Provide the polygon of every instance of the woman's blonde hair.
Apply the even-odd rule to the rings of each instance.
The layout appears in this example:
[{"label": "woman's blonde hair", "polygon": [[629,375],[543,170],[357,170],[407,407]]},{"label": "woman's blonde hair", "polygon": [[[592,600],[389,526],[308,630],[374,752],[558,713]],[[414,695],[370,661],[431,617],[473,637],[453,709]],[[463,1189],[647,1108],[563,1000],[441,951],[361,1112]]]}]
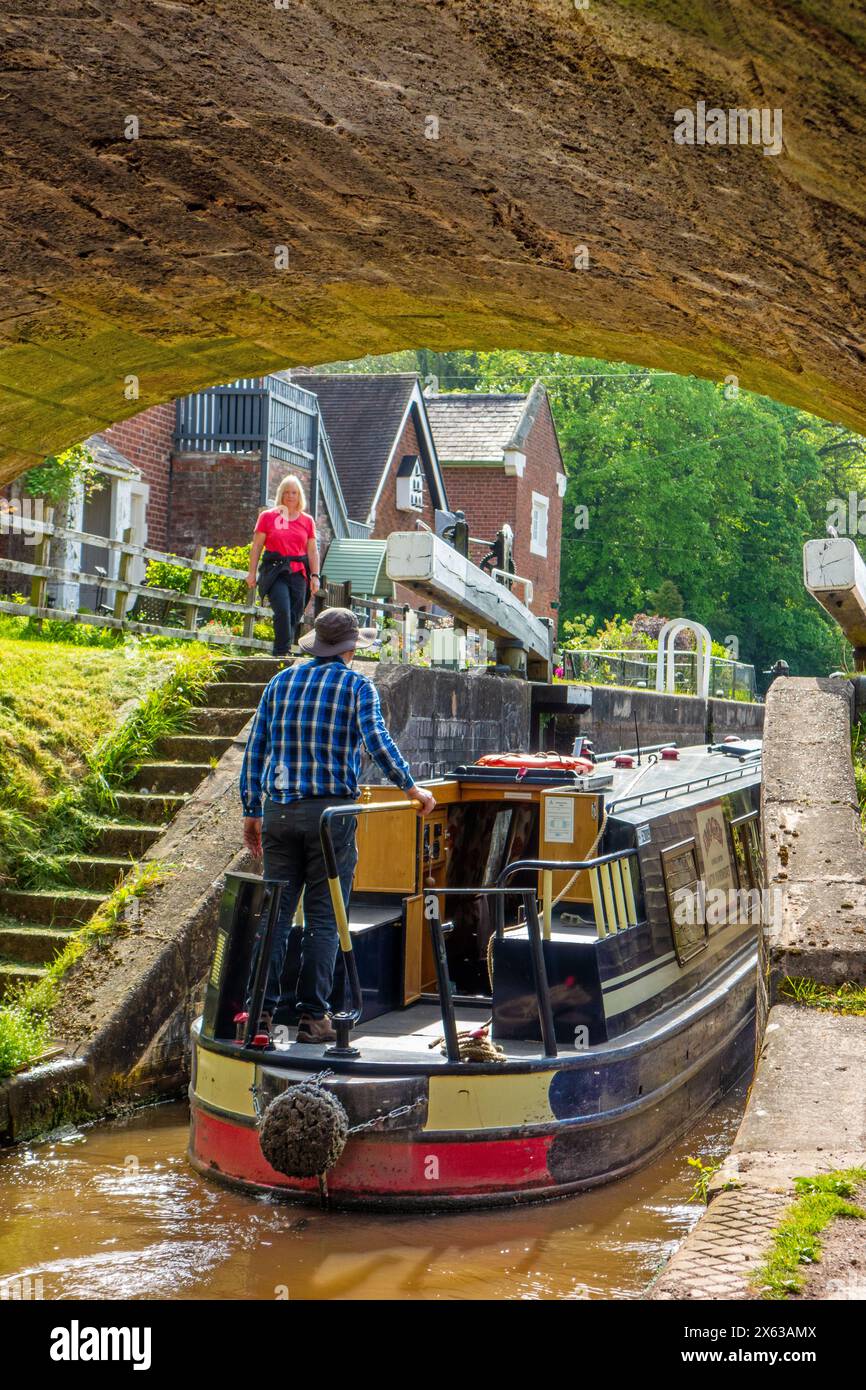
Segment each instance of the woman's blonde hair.
[{"label": "woman's blonde hair", "polygon": [[277,488],[274,506],[278,507],[283,504],[283,497],[286,491],[291,485],[295,485],[298,490],[300,498],[300,508],[302,512],[306,510],[307,502],[304,488],[299,478],[294,475],[288,475],[282,479]]}]

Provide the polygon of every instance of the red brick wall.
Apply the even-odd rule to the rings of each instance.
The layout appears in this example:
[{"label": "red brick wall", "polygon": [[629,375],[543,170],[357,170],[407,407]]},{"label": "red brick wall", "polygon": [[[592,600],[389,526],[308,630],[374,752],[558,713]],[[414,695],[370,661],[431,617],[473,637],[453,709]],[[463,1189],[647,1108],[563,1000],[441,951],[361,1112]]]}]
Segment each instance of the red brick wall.
[{"label": "red brick wall", "polygon": [[[501,467],[488,466],[449,468],[444,469],[450,510],[464,510],[471,535],[486,540],[493,540],[503,523],[508,522],[516,532],[517,494],[518,479],[506,475]],[[472,545],[469,556],[476,562],[486,553],[484,548]]]},{"label": "red brick wall", "polygon": [[[501,467],[480,466],[449,467],[444,470],[450,508],[465,510],[472,536],[493,539],[503,522],[509,522],[514,532],[514,560],[516,572],[532,581],[534,586],[532,612],[557,622],[557,611],[550,606],[559,596],[562,502],[557,489],[557,473],[564,472],[549,404],[544,400],[526,444],[526,464],[522,478],[507,476]],[[540,493],[549,499],[547,557],[530,553],[532,492]],[[469,552],[477,564],[485,552],[474,545]]]},{"label": "red brick wall", "polygon": [[191,555],[199,544],[211,547],[244,545],[251,541],[255,522],[259,514],[260,462],[258,452],[247,455],[190,453],[176,455],[172,461],[170,523],[167,548],[173,553]]},{"label": "red brick wall", "polygon": [[[403,511],[396,507],[396,475],[402,458],[407,455],[418,455],[423,457],[414,422],[410,413],[395,451],[389,472],[376,506],[376,517],[371,537],[384,540],[392,531],[410,531],[415,529],[415,522],[418,517],[433,529],[434,523],[434,506],[426,476],[424,486],[424,505],[422,511]],[[396,586],[395,603],[405,603],[417,608],[430,606],[429,600],[425,600],[401,586]]]},{"label": "red brick wall", "polygon": [[166,549],[168,533],[168,506],[170,462],[175,421],[175,407],[173,402],[153,407],[102,431],[104,437],[140,470],[143,480],[149,487],[147,510],[148,544],[155,549]]},{"label": "red brick wall", "polygon": [[[251,540],[255,523],[260,512],[260,457],[258,452],[243,455],[190,453],[175,456],[172,461],[170,520],[168,549],[175,553],[190,555],[199,543],[211,547],[247,545]],[[290,472],[299,477],[309,501],[310,478],[307,470],[271,463],[269,497],[274,497],[279,480]],[[332,530],[322,503],[321,492],[317,530],[322,557],[332,537]]]}]

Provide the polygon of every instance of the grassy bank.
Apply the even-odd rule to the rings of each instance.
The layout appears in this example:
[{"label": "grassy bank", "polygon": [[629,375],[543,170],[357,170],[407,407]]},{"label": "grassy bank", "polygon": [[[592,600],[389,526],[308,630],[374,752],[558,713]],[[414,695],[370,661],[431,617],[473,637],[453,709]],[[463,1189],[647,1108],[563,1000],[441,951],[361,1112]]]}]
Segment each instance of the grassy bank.
[{"label": "grassy bank", "polygon": [[40,1056],[50,1042],[52,1013],[57,1002],[59,984],[65,975],[91,947],[106,947],[113,935],[129,930],[136,917],[130,910],[133,903],[144,896],[166,877],[169,868],[151,861],[135,868],[125,881],[117,887],[89,921],[79,929],[37,982],[21,987],[0,1005],[0,1080],[31,1063]]},{"label": "grassy bank", "polygon": [[797,1177],[794,1182],[797,1199],[786,1211],[782,1221],[774,1232],[771,1248],[766,1260],[753,1277],[752,1284],[759,1297],[769,1300],[781,1300],[802,1291],[808,1267],[815,1264],[821,1257],[822,1235],[835,1218],[864,1219],[866,1211],[851,1199],[856,1197],[858,1188],[866,1179],[866,1169],[856,1168],[812,1177]]},{"label": "grassy bank", "polygon": [[[142,762],[153,753],[159,740],[184,728],[190,708],[200,701],[205,685],[215,678],[225,655],[195,644],[150,645],[132,640],[105,645],[0,636],[0,882],[21,888],[66,886],[66,870],[62,856],[78,852],[87,844],[99,817],[111,814],[115,796],[134,776]],[[112,934],[129,929],[129,904],[157,884],[164,871],[152,862],[135,869],[71,939],[44,976],[0,1005],[0,1078],[38,1058],[50,1037],[51,1018],[61,977],[92,947],[103,945]]]},{"label": "grassy bank", "polygon": [[90,833],[94,815],[110,808],[112,790],[128,781],[161,738],[183,726],[184,716],[216,669],[216,658],[210,650],[196,645],[169,648],[134,642],[91,647],[62,642],[32,641],[0,636],[0,880],[30,888],[54,882],[59,872],[58,857],[80,849]]}]

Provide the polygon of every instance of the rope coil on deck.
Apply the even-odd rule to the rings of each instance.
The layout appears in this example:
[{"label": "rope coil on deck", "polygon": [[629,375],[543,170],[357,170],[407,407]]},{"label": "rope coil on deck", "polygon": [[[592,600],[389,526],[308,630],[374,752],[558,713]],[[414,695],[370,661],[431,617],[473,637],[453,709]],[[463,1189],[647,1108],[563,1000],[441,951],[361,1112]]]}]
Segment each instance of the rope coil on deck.
[{"label": "rope coil on deck", "polygon": [[[460,1061],[504,1063],[507,1059],[504,1050],[490,1039],[488,1032],[490,1022],[474,1030],[458,1031],[457,1036]],[[430,1050],[438,1045],[443,1053],[447,1052],[444,1036],[439,1036],[428,1044]]]}]

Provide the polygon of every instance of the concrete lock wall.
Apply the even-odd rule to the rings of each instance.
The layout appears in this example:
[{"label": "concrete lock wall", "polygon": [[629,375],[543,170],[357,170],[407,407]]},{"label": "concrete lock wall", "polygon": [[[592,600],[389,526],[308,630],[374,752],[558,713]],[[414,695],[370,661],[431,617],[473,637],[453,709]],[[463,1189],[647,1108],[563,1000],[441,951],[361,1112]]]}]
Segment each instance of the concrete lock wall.
[{"label": "concrete lock wall", "polygon": [[563,753],[569,752],[577,735],[589,737],[598,753],[635,746],[635,721],[641,744],[645,746],[666,742],[685,746],[720,741],[730,735],[747,738],[760,736],[764,719],[764,705],[714,698],[707,701],[694,696],[665,694],[652,691],[637,691],[605,686],[533,685],[533,747],[545,746]]},{"label": "concrete lock wall", "polygon": [[[530,748],[532,687],[526,682],[510,678],[388,664],[377,673],[376,680],[385,719],[391,733],[418,778],[429,778],[448,772],[459,764],[471,763],[486,753]],[[373,764],[364,769],[365,780],[381,783],[384,779]]]},{"label": "concrete lock wall", "polygon": [[[748,1104],[729,1157],[710,1182],[710,1206],[652,1287],[652,1299],[744,1299],[761,1292],[756,1280],[786,1210],[796,1197],[795,1178],[866,1166],[866,1122],[862,1079],[866,1071],[866,1018],[794,1003],[786,979],[798,978],[834,988],[846,982],[866,985],[866,857],[851,755],[852,684],[844,680],[787,678],[775,681],[767,697],[763,759],[762,822],[768,902],[757,971],[758,1031],[757,1064]],[[818,1297],[864,1298],[863,1278],[856,1263],[833,1277],[833,1290]]]}]

